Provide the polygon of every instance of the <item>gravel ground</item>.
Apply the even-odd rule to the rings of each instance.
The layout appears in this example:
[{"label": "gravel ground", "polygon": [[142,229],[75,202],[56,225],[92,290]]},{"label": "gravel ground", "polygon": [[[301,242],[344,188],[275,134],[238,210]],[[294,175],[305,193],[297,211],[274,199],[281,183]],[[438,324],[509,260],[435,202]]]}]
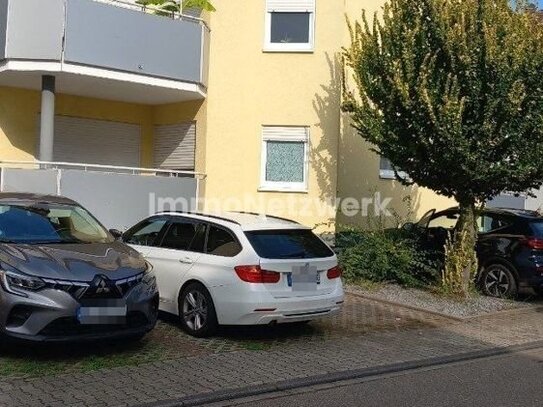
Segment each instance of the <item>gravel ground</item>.
[{"label": "gravel ground", "polygon": [[529,298],[524,301],[514,301],[494,298],[483,296],[475,296],[464,301],[439,296],[431,292],[418,289],[404,288],[397,285],[385,285],[368,288],[350,285],[346,290],[353,293],[357,293],[376,300],[384,300],[399,304],[439,313],[458,318],[474,317],[505,310],[526,308],[543,306],[543,301],[540,299]]}]

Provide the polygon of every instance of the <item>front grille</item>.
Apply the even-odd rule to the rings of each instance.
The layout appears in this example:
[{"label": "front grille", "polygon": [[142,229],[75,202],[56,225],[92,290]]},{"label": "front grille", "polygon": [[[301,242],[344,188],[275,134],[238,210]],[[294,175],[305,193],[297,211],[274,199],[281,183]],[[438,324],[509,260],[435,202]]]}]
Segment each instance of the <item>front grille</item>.
[{"label": "front grille", "polygon": [[109,324],[87,325],[83,325],[74,317],[65,317],[57,319],[45,327],[39,334],[40,335],[51,337],[72,337],[93,334],[105,334],[118,332],[127,329],[132,329],[145,328],[150,322],[145,315],[145,314],[139,311],[128,312],[125,324]]},{"label": "front grille", "polygon": [[47,279],[43,279],[46,285],[46,288],[60,290],[68,293],[78,300],[87,299],[116,299],[123,298],[132,288],[143,281],[144,273],[139,273],[141,274],[129,278],[117,280],[107,280],[108,284],[106,290],[96,288],[91,286],[92,283],[81,282],[77,281]]},{"label": "front grille", "polygon": [[74,297],[74,298],[79,299],[85,292],[89,287],[88,283],[72,281],[63,280],[43,279],[45,283],[45,288],[60,290],[68,293]]}]

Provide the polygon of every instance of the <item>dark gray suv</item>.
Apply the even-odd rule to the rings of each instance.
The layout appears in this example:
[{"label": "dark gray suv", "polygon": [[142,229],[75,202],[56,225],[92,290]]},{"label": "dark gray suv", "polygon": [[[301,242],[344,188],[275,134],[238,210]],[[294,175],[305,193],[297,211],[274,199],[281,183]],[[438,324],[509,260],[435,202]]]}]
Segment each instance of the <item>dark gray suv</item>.
[{"label": "dark gray suv", "polygon": [[156,281],[152,268],[139,253],[114,238],[91,214],[75,202],[67,198],[28,194],[4,194],[0,195],[0,336],[41,341],[57,341],[125,337],[139,338],[155,327],[157,318],[158,296]]}]

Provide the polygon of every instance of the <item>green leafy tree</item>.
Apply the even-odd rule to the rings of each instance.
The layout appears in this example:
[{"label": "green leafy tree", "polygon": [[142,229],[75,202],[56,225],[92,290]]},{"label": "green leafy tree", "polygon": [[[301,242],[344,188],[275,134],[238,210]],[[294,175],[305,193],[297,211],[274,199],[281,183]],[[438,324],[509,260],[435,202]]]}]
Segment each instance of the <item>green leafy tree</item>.
[{"label": "green leafy tree", "polygon": [[344,110],[351,114],[353,125],[361,136],[373,146],[374,151],[390,159],[395,167],[408,173],[412,182],[453,198],[459,203],[460,220],[447,253],[446,267],[461,277],[460,292],[467,293],[477,269],[474,247],[476,240],[476,207],[504,191],[523,192],[543,184],[543,29],[535,14],[526,9],[527,2],[520,3],[512,10],[508,0],[388,0],[381,16],[375,16],[371,26],[364,12],[362,22],[349,24],[352,42],[344,52],[346,64],[354,74],[356,91],[346,90]]},{"label": "green leafy tree", "polygon": [[145,6],[147,6],[155,10],[158,14],[162,14],[166,15],[174,13],[181,13],[183,9],[197,8],[211,12],[216,10],[209,0],[184,0],[180,1],[174,0],[137,0],[136,3]]}]

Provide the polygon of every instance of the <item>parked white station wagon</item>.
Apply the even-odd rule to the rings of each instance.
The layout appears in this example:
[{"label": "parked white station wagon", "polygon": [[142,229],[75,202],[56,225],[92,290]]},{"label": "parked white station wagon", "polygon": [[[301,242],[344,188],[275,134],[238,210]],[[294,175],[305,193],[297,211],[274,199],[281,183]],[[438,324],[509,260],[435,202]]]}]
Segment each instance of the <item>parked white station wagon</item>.
[{"label": "parked white station wagon", "polygon": [[166,212],[156,215],[144,220],[127,231],[123,236],[124,241],[142,253],[154,267],[160,294],[160,310],[180,316],[181,325],[189,334],[200,337],[212,335],[219,325],[252,325],[310,321],[316,318],[333,314],[340,310],[344,300],[341,272],[334,252],[308,228],[295,222],[279,218],[245,213],[229,213],[218,216],[206,214]]}]

